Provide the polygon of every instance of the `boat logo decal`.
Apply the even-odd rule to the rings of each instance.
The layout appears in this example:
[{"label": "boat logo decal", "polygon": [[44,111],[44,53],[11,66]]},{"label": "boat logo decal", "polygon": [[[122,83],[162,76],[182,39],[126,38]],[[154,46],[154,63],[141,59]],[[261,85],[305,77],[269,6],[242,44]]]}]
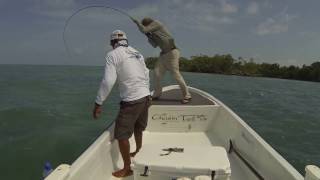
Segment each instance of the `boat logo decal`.
[{"label": "boat logo decal", "polygon": [[158,120],[170,122],[178,122],[176,121],[183,122],[192,122],[207,121],[208,119],[207,115],[201,114],[180,114],[176,115],[164,113],[160,114],[156,114],[152,115],[152,120]]}]

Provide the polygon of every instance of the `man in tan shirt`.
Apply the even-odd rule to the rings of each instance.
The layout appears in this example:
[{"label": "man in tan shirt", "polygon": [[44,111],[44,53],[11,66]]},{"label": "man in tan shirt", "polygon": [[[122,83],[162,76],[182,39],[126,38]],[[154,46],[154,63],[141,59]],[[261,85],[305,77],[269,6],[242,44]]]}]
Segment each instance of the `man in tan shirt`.
[{"label": "man in tan shirt", "polygon": [[181,102],[184,103],[188,103],[191,99],[191,95],[185,82],[179,70],[179,64],[180,52],[177,48],[174,42],[173,38],[166,27],[160,22],[147,17],[141,21],[141,24],[138,20],[131,18],[137,25],[140,31],[145,34],[148,38],[149,43],[155,48],[158,47],[162,50],[161,51],[159,59],[156,63],[154,71],[154,78],[155,88],[153,96],[153,99],[156,99],[160,97],[162,93],[162,89],[161,80],[163,76],[167,70],[171,72],[174,78],[179,85],[182,92],[183,98]]}]

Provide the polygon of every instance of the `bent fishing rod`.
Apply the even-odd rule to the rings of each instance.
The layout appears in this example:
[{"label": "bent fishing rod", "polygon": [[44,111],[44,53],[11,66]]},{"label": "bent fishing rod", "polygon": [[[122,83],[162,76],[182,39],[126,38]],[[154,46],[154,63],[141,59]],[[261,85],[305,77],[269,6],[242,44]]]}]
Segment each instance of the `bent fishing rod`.
[{"label": "bent fishing rod", "polygon": [[71,52],[70,54],[69,48],[67,44],[66,37],[66,31],[69,23],[73,17],[83,11],[94,8],[102,8],[110,10],[113,10],[120,13],[121,14],[126,16],[130,18],[131,19],[133,19],[133,17],[126,12],[122,10],[109,6],[99,5],[90,5],[92,6],[87,6],[80,9],[75,12],[70,16],[68,18],[65,23],[63,33],[63,40],[65,48],[70,58],[71,56]]}]

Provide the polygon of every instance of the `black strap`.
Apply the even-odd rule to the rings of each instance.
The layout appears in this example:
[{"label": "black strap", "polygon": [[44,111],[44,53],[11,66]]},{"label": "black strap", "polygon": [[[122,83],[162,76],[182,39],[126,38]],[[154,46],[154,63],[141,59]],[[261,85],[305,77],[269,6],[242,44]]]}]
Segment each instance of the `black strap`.
[{"label": "black strap", "polygon": [[217,172],[213,171],[211,173],[211,180],[214,180],[215,174]]},{"label": "black strap", "polygon": [[147,177],[148,175],[148,166],[145,166],[144,171],[144,173],[142,174],[139,175],[142,176]]}]

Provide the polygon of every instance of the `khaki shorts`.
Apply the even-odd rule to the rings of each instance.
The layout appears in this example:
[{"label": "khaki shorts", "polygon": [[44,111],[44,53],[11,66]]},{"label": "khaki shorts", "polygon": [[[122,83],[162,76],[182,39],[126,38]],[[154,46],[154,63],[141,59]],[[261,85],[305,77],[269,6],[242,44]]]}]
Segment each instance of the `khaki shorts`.
[{"label": "khaki shorts", "polygon": [[148,109],[151,103],[151,99],[149,95],[145,97],[137,100],[126,102],[121,101],[120,104],[120,110],[117,117],[115,127],[114,135],[115,139],[121,140],[122,139],[129,139],[132,135],[134,131],[140,132],[144,131],[147,125],[148,111]]}]

